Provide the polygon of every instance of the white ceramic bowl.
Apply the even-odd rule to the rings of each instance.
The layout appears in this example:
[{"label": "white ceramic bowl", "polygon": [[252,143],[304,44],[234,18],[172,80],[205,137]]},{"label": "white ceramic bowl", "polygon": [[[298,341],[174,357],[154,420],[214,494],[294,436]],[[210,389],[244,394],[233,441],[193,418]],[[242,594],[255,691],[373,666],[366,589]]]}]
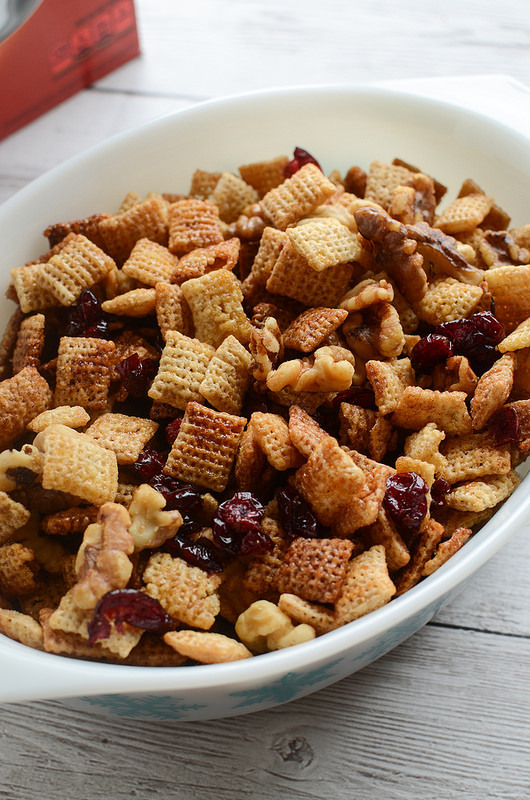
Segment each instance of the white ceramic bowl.
[{"label": "white ceramic bowl", "polygon": [[[390,160],[398,156],[444,182],[453,198],[464,178],[472,177],[512,214],[514,225],[528,222],[530,203],[530,140],[480,115],[447,104],[388,90],[358,87],[305,87],[261,92],[205,103],[163,118],[105,142],[38,179],[0,208],[0,235],[4,287],[8,281],[8,271],[40,253],[46,247],[41,232],[50,223],[116,208],[127,191],[186,191],[194,169],[235,170],[241,164],[291,153],[296,144],[317,156],[325,172],[358,164],[366,167],[372,159]],[[190,720],[232,716],[266,708],[307,695],[368,665],[420,629],[510,537],[529,521],[530,485],[527,478],[487,525],[436,573],[380,610],[306,644],[235,663],[175,668],[125,667],[70,659],[34,651],[0,635],[0,702],[74,698],[77,705],[124,716]],[[10,311],[6,301],[0,306],[2,328]]]}]

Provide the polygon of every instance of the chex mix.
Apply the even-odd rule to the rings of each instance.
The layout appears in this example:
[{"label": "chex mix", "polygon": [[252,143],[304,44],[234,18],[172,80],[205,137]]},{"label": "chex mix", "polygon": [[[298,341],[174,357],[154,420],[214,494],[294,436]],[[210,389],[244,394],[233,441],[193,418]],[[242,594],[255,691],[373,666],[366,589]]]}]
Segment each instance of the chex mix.
[{"label": "chex mix", "polygon": [[510,216],[474,181],[466,178],[456,198],[447,200],[444,184],[409,163],[377,161],[326,176],[313,156],[298,147],[293,155],[240,166],[236,173],[195,170],[188,193],[128,194],[119,209],[50,225],[44,232],[49,249],[33,262],[13,265],[7,295],[16,305],[0,345],[0,632],[31,647],[66,656],[132,665],[168,666],[233,661],[305,642],[378,609],[428,577],[462,547],[519,485],[517,469],[530,449],[530,224],[510,228]]}]

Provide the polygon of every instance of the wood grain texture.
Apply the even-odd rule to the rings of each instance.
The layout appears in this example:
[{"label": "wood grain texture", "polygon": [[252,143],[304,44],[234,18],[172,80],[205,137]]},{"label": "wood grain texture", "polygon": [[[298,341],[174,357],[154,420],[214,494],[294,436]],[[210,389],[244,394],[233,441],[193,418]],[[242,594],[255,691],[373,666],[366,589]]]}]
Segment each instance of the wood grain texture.
[{"label": "wood grain texture", "polygon": [[[81,713],[54,701],[0,707],[0,800],[124,800],[129,797],[150,800],[284,800],[369,800],[526,800],[530,795],[530,693],[527,686],[530,667],[530,535],[522,529],[429,625],[389,655],[359,673],[315,695],[269,711],[228,720],[177,724],[114,719]],[[499,99],[502,84],[492,74],[504,73],[530,85],[530,17],[527,0],[510,0],[492,5],[477,0],[416,3],[411,0],[332,0],[193,0],[136,0],[143,55],[0,143],[0,202],[48,169],[110,135],[204,99],[259,88],[301,83],[356,82],[488,74]],[[517,116],[516,101],[507,100],[506,119]],[[474,85],[469,82],[469,103],[473,103]]]},{"label": "wood grain texture", "polygon": [[101,717],[84,716],[52,702],[4,708],[1,739],[6,790],[0,790],[0,798],[42,799],[42,787],[36,777],[46,778],[46,797],[101,798],[144,798],[209,800],[213,794],[222,800],[280,800],[284,795],[293,800],[393,798],[399,800],[414,798],[461,798],[523,800],[529,791],[527,722],[530,711],[530,693],[515,693],[505,679],[505,658],[514,660],[513,679],[526,683],[530,641],[508,638],[501,654],[490,634],[442,629],[431,625],[386,657],[356,675],[309,698],[254,715],[213,722],[178,724],[133,721],[117,722]]}]

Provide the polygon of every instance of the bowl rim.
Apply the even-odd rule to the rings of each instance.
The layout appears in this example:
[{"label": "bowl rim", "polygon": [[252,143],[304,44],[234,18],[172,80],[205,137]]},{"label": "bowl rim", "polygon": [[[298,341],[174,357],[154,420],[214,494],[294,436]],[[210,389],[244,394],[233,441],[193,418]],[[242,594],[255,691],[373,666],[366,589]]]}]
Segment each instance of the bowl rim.
[{"label": "bowl rim", "polygon": [[[257,658],[221,664],[153,668],[101,663],[71,658],[35,650],[0,635],[0,655],[6,676],[0,685],[0,702],[120,693],[178,693],[211,688],[222,690],[235,686],[266,681],[295,670],[305,671],[348,651],[364,641],[369,641],[417,614],[460,586],[490,559],[528,520],[530,508],[529,476],[495,514],[471,540],[435,573],[386,605],[342,627],[295,647],[264,654]],[[0,206],[0,216],[15,214],[23,207],[28,196],[45,192],[48,186],[59,183],[74,170],[125,144],[132,146],[152,130],[170,129],[182,119],[225,112],[249,102],[273,101],[279,97],[307,98],[331,93],[349,100],[355,97],[373,98],[378,102],[406,102],[422,114],[435,109],[496,131],[504,140],[524,147],[528,154],[530,171],[530,138],[495,119],[460,104],[421,95],[401,89],[358,83],[338,84],[334,83],[281,87],[234,94],[208,100],[168,113],[112,136],[88,148],[33,180]],[[38,670],[43,675],[38,687],[21,685],[26,678]]]}]

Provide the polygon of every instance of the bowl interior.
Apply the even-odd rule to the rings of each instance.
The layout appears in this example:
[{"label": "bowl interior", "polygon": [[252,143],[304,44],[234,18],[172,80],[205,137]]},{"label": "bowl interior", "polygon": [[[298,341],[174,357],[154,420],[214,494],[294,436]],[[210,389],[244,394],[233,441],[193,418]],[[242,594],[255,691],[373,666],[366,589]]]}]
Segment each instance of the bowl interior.
[{"label": "bowl interior", "polygon": [[[127,192],[187,192],[194,169],[236,171],[239,165],[291,153],[296,145],[309,150],[320,162],[325,172],[338,169],[343,173],[354,163],[366,169],[374,158],[390,162],[396,156],[416,166],[445,184],[452,200],[464,179],[471,177],[512,216],[512,225],[524,224],[530,203],[530,141],[496,122],[448,104],[388,90],[357,87],[306,87],[256,93],[205,103],[158,120],[104,142],[32,183],[0,208],[0,239],[4,248],[0,279],[7,288],[9,271],[48,249],[41,232],[51,223],[78,218],[98,212],[115,210]],[[290,669],[319,662],[383,632],[436,601],[462,583],[500,547],[529,514],[530,494],[525,482],[492,520],[440,571],[383,609],[307,644],[246,662],[198,667],[157,670],[78,662],[32,651],[0,636],[0,654],[8,673],[0,698],[32,699],[107,691],[134,691],[230,684],[249,676],[261,681]],[[23,691],[21,686],[38,664],[44,665],[42,685]],[[13,306],[3,298],[0,307],[0,323],[3,330]]]}]

